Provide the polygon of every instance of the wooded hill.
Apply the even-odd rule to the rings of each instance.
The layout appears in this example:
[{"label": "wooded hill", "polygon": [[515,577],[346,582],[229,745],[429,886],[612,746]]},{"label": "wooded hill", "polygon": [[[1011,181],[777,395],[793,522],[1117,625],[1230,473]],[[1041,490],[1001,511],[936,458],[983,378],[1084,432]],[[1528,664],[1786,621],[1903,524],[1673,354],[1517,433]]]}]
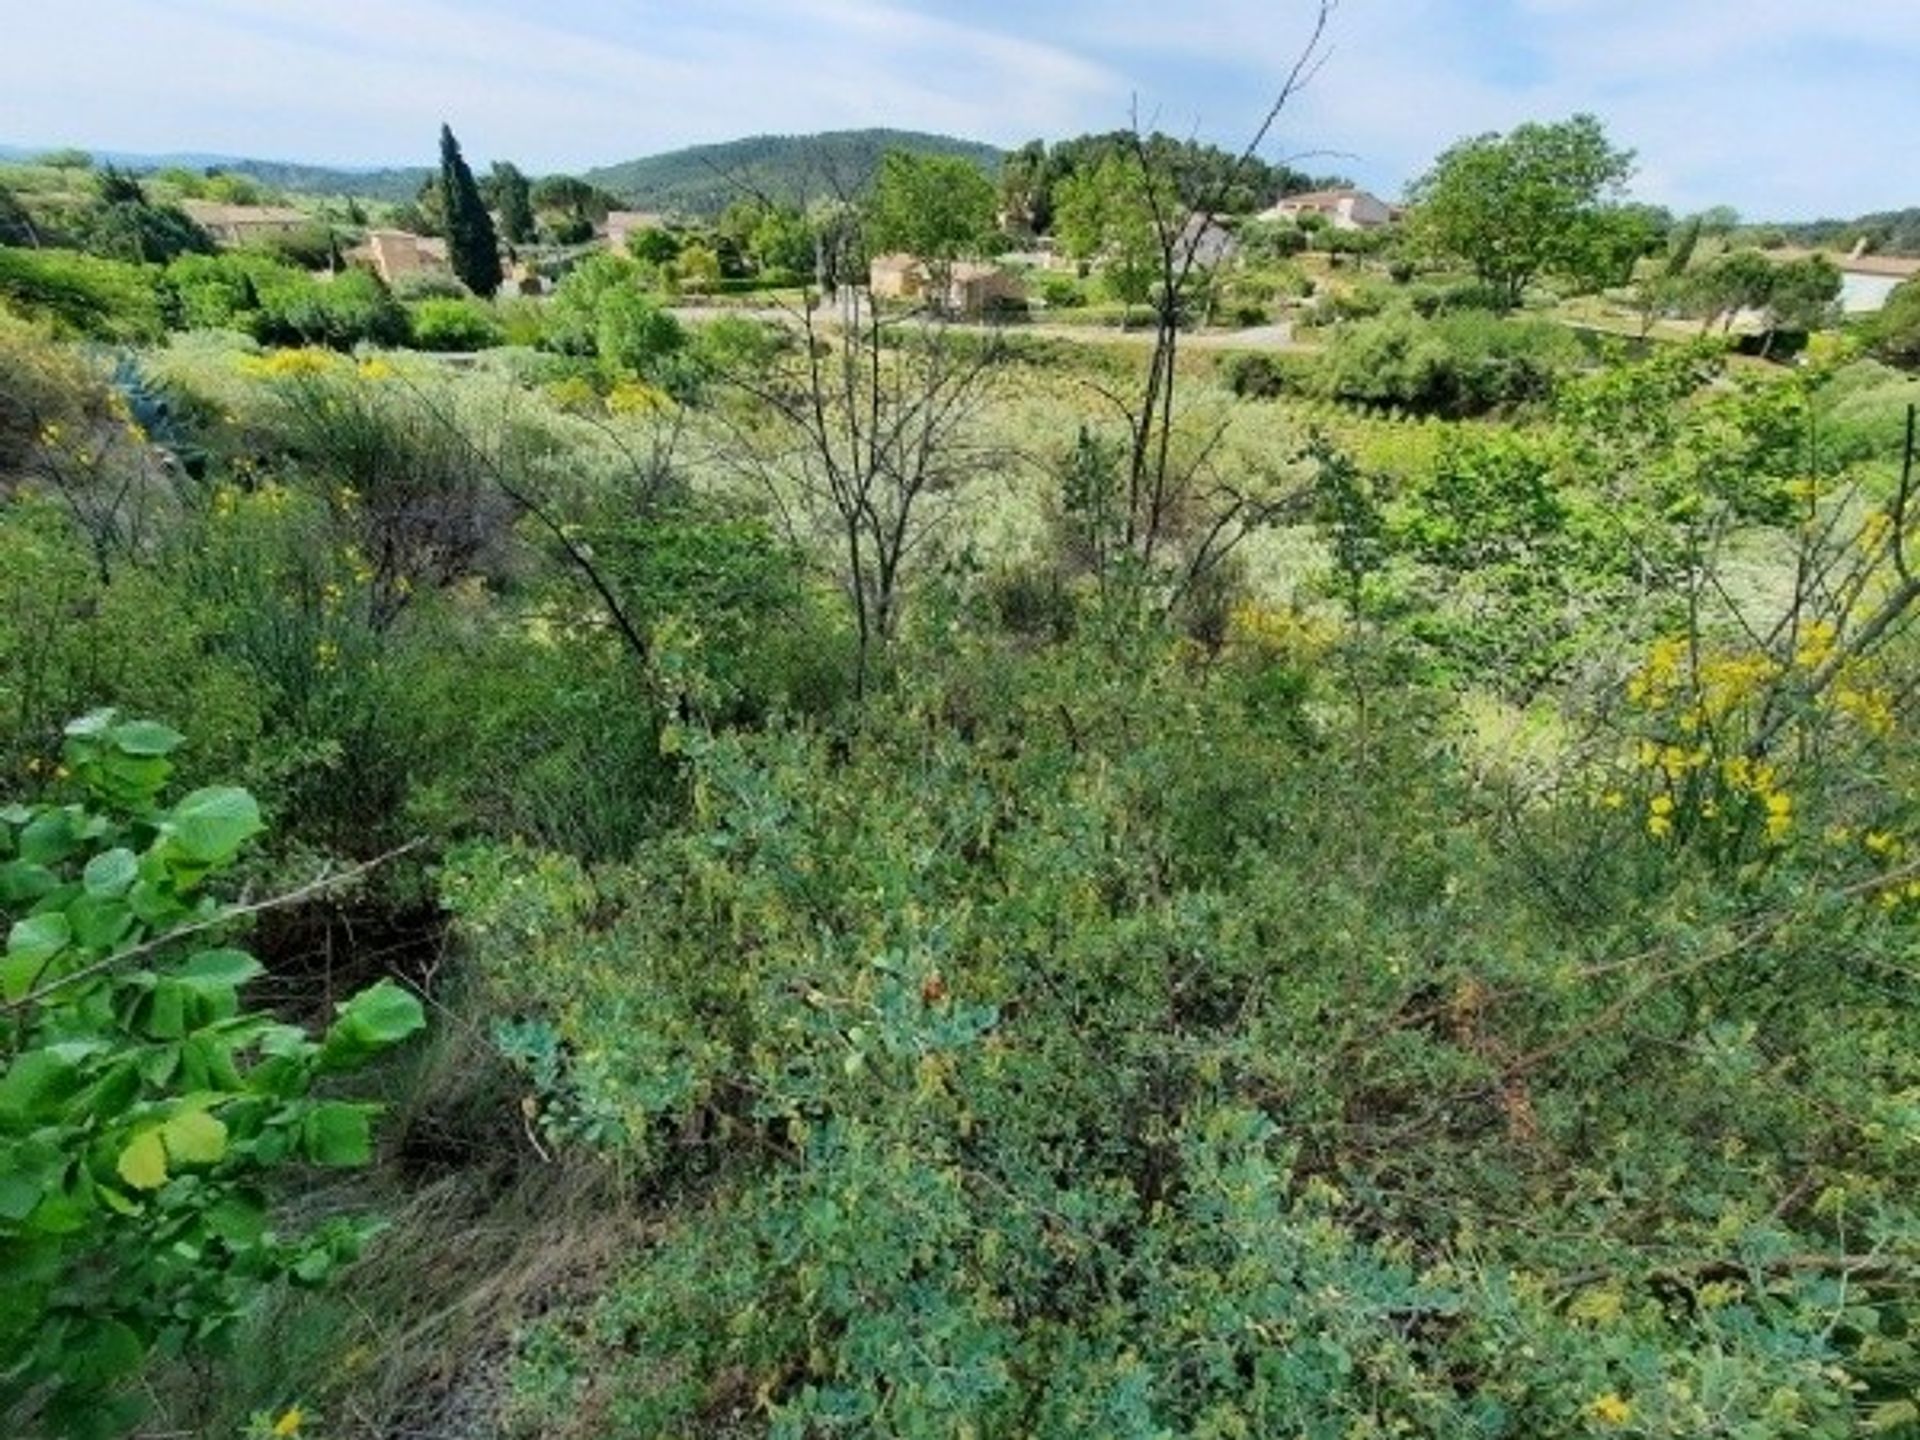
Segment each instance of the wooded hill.
[{"label": "wooded hill", "polygon": [[747,193],[758,193],[779,201],[833,193],[858,194],[866,189],[887,151],[902,150],[918,154],[955,155],[975,161],[988,174],[998,174],[1003,153],[994,146],[950,136],[878,128],[794,136],[759,136],[674,151],[588,171],[584,178],[642,208],[713,215]]}]

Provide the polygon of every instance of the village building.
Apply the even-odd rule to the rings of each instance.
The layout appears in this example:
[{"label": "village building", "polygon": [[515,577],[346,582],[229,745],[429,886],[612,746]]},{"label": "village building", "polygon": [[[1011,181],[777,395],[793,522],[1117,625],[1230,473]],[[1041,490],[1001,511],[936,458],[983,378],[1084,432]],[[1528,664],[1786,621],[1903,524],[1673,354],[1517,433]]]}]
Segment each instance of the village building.
[{"label": "village building", "polygon": [[[939,299],[940,307],[951,313],[978,316],[1026,300],[1025,286],[1018,276],[999,266],[969,261],[953,261],[947,268],[946,295]],[[931,292],[935,282],[933,269],[915,256],[895,253],[874,257],[869,270],[869,289],[875,300],[936,300]]]},{"label": "village building", "polygon": [[450,273],[446,242],[442,239],[422,236],[399,230],[371,230],[365,241],[347,252],[346,260],[370,269],[390,286],[410,276]]},{"label": "village building", "polygon": [[1319,215],[1337,230],[1362,230],[1383,227],[1397,218],[1396,209],[1365,190],[1347,188],[1316,191],[1284,197],[1258,217],[1264,221],[1285,220],[1297,222],[1306,215]]},{"label": "village building", "polygon": [[293,234],[310,226],[313,218],[296,208],[277,206],[247,206],[189,199],[181,202],[181,209],[219,244],[226,247],[236,247]]},{"label": "village building", "polygon": [[1920,259],[1866,254],[1857,251],[1848,257],[1834,259],[1842,278],[1841,307],[1846,314],[1853,315],[1877,313],[1886,306],[1896,288],[1920,275]]}]

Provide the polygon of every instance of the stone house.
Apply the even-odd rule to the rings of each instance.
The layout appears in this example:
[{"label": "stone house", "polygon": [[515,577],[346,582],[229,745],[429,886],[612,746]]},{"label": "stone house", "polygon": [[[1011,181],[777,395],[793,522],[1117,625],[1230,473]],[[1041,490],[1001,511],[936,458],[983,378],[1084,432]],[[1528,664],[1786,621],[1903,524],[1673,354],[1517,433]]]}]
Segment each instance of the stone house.
[{"label": "stone house", "polygon": [[[1018,304],[1026,298],[1025,287],[1020,278],[1000,266],[969,261],[955,261],[948,267],[947,288],[940,307],[952,313],[978,317],[1004,305]],[[869,270],[869,291],[876,300],[932,300],[933,272],[926,263],[911,255],[896,253],[874,257]]]},{"label": "stone house", "polygon": [[180,202],[180,208],[222,246],[235,247],[296,233],[314,224],[313,218],[298,209],[280,206],[246,206],[191,199]]}]

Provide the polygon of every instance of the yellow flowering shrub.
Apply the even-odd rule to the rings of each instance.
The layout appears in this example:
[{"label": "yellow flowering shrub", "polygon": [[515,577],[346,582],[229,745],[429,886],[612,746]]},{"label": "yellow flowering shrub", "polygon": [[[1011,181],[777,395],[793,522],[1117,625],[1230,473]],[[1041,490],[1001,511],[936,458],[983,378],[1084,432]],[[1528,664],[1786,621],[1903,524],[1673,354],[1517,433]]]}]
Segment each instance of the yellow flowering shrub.
[{"label": "yellow flowering shrub", "polygon": [[[1743,859],[1784,846],[1794,835],[1800,811],[1794,791],[1794,772],[1827,746],[1885,741],[1899,728],[1894,692],[1877,678],[1870,660],[1844,653],[1845,630],[1832,620],[1815,619],[1790,628],[1778,642],[1779,656],[1758,648],[1724,649],[1684,633],[1656,640],[1624,686],[1632,740],[1622,776],[1600,791],[1601,808],[1624,809],[1629,792],[1641,796],[1646,832],[1660,841],[1694,845],[1727,859]],[[1790,730],[1798,744],[1785,744]]]}]

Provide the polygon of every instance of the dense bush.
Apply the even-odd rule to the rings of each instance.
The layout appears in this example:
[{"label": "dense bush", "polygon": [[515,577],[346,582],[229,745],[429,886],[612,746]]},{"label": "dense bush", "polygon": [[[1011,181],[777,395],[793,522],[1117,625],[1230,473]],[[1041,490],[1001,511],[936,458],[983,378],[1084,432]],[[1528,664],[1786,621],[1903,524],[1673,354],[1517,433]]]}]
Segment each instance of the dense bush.
[{"label": "dense bush", "polygon": [[1888,363],[1911,369],[1920,369],[1920,278],[1906,282],[1896,289],[1883,310],[1869,322],[1866,328],[1869,342],[1875,354]]},{"label": "dense bush", "polygon": [[408,338],[407,315],[381,280],[368,271],[352,269],[330,278],[300,276],[275,282],[260,294],[260,307],[254,333],[265,343],[282,345],[322,345],[346,351],[360,344],[401,345]]},{"label": "dense bush", "polygon": [[1566,330],[1549,322],[1506,319],[1467,310],[1428,321],[1408,313],[1391,314],[1341,330],[1325,355],[1320,383],[1329,397],[1355,404],[1458,417],[1484,414],[1545,399],[1556,377],[1576,364],[1579,350]]},{"label": "dense bush", "polygon": [[488,304],[477,300],[452,298],[430,298],[415,303],[409,309],[411,341],[415,348],[424,350],[464,352],[484,349],[504,343],[504,327]]},{"label": "dense bush", "polygon": [[[1518,1437],[1620,1428],[1666,1437],[1760,1434],[1789,1409],[1808,1435],[1850,1434],[1857,1383],[1885,1397],[1915,1375],[1901,1327],[1901,1282],[1858,1293],[1857,1330],[1829,1326],[1838,1281],[1790,1257],[1833,1254],[1861,1226],[1909,1254],[1898,1144],[1828,1124],[1902,1085],[1911,1010],[1878,988],[1870,956],[1894,955],[1912,922],[1871,902],[1838,906],[1823,930],[1754,928],[1801,883],[1788,877],[1701,916],[1698,878],[1630,813],[1569,790],[1503,844],[1416,715],[1365,725],[1298,677],[1329,654],[1310,629],[1256,614],[1237,622],[1221,684],[1195,689],[1175,666],[1119,675],[1111,655],[1057,650],[1025,665],[980,650],[894,703],[847,752],[802,734],[676,737],[693,766],[694,822],[624,867],[589,871],[560,856],[475,850],[449,871],[446,890],[479,954],[504,1049],[525,1068],[547,1145],[608,1151],[675,1193],[696,1166],[724,1165],[718,1193],[692,1198],[600,1296],[526,1331],[511,1415],[533,1434],[702,1433],[746,1421],[745,1395],[762,1397],[753,1434],[1118,1435],[1301,1433]],[[1810,1197],[1868,1171],[1882,1177],[1854,1220]],[[1791,1056],[1794,1086],[1753,1093],[1754,1066]],[[1541,864],[1584,872],[1577,900],[1538,880]],[[714,916],[726,917],[733,964],[714,968],[707,948]],[[1891,1046],[1861,1070],[1862,1026]],[[1800,1002],[1836,986],[1847,1011]],[[1816,830],[1802,863],[1824,865]]]},{"label": "dense bush", "polygon": [[643,288],[639,268],[629,258],[596,254],[577,267],[559,284],[549,307],[548,343],[563,353],[597,358],[607,379],[636,378],[660,384],[679,381],[682,373],[677,361],[686,337],[680,323]]},{"label": "dense bush", "polygon": [[[6,1283],[0,1385],[112,1383],[155,1336],[150,1433],[830,1436],[1719,1437],[1898,1435],[1916,1401],[1915,925],[1914,522],[1898,480],[1910,378],[1818,345],[1792,370],[1730,365],[1713,347],[1574,354],[1543,328],[1396,305],[1311,353],[1188,357],[1161,471],[1088,394],[1128,399],[1136,346],[899,338],[860,386],[788,328],[737,318],[677,335],[616,256],[579,268],[547,350],[496,350],[465,364],[255,344],[324,287],[256,256],[168,266],[170,319],[222,327],[126,358],[55,340],[51,321],[0,324],[0,775],[33,804],[0,812],[0,894],[15,982],[64,923],[76,938],[183,817],[158,801],[145,830],[113,808],[173,759],[171,731],[99,718],[63,746],[62,721],[101,705],[179,717],[183,788],[244,783],[273,839],[243,860],[250,897],[418,841],[368,887],[265,918],[255,943],[284,1016],[323,1019],[335,994],[391,968],[428,987],[451,1023],[437,1064],[354,1082],[399,1102],[380,1200],[393,1222],[340,1298],[255,1301],[280,1249],[196,1228],[195,1186],[265,1195],[239,1168],[265,1097],[199,1081],[200,1039],[295,1035],[176,991],[195,946],[128,958],[125,990],[0,1041],[44,1053],[90,1025],[73,1095],[0,1073],[0,1251],[51,1175],[89,1177],[115,1243],[41,1324],[39,1281]],[[826,544],[849,458],[931,489],[899,526],[884,652],[860,646],[845,589],[870,578]],[[267,1210],[277,1244],[359,1203],[319,1176]],[[98,1105],[126,1036],[142,1050],[133,1113]],[[922,365],[989,366],[980,385],[916,401]],[[174,1364],[175,1335],[203,1321],[235,1346]],[[828,362],[825,438],[806,429],[810,359]],[[62,1128],[57,1166],[16,1118],[36,1106]],[[240,1081],[290,1070],[236,1039]],[[48,890],[18,862],[67,841]],[[543,307],[497,312],[538,335]]]},{"label": "dense bush", "polygon": [[0,302],[20,313],[48,320],[69,333],[116,340],[153,339],[159,336],[162,316],[150,273],[145,267],[57,250],[36,250],[0,246]]}]

